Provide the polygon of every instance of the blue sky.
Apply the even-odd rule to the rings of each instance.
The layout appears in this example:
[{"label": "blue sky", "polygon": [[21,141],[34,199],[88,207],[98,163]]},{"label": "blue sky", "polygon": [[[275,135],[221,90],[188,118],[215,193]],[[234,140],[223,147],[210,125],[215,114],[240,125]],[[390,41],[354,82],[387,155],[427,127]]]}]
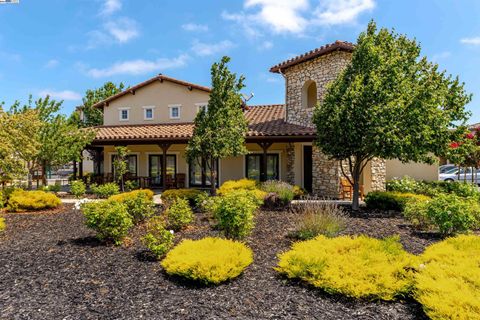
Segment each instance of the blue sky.
[{"label": "blue sky", "polygon": [[7,108],[15,99],[25,101],[30,93],[35,97],[50,94],[57,99],[64,99],[63,113],[69,114],[79,104],[86,89],[98,87],[108,80],[133,85],[160,73],[199,84],[210,85],[210,65],[224,55],[232,56],[231,69],[246,76],[246,93],[255,92],[251,104],[284,103],[284,83],[280,75],[268,73],[268,69],[276,63],[338,39],[354,42],[372,17],[381,26],[393,28],[421,42],[423,54],[466,83],[467,90],[475,96],[467,108],[473,112],[471,123],[480,121],[480,47],[480,0],[464,0],[296,0],[205,0],[201,1],[145,0],[20,0],[20,4],[0,4],[0,101],[5,101]]}]

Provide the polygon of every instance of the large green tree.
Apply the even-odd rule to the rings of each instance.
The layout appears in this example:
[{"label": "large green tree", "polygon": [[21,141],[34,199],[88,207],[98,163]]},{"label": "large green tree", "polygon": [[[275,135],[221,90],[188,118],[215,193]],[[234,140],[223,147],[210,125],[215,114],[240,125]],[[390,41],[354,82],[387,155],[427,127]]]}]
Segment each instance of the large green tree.
[{"label": "large green tree", "polygon": [[339,161],[349,169],[343,172],[354,186],[352,207],[358,210],[359,181],[363,170],[367,163],[376,157],[387,159],[397,158],[404,162],[410,161],[431,163],[436,160],[435,156],[445,154],[451,137],[450,131],[457,122],[466,121],[468,114],[463,107],[472,99],[470,95],[465,92],[463,83],[439,70],[437,65],[420,56],[421,48],[416,41],[384,28],[377,31],[376,24],[372,21],[365,32],[360,34],[350,64],[328,88],[323,101],[314,111],[314,122],[317,128],[317,145],[321,151],[331,158]]},{"label": "large green tree", "polygon": [[211,194],[215,195],[216,191],[215,182],[217,177],[216,160],[231,156],[236,156],[247,153],[245,145],[245,137],[247,130],[247,123],[243,113],[241,96],[240,91],[244,86],[244,76],[239,77],[228,69],[228,63],[231,58],[224,56],[219,63],[214,63],[211,68],[212,89],[207,109],[199,112],[195,119],[195,128],[191,139],[188,144],[186,151],[187,157],[190,162],[204,160],[207,165],[210,172]]},{"label": "large green tree", "polygon": [[103,124],[103,113],[101,109],[92,106],[97,103],[110,97],[111,96],[121,92],[125,89],[125,85],[122,82],[117,85],[112,82],[107,82],[102,86],[95,89],[90,89],[85,92],[85,95],[82,100],[83,102],[81,108],[83,112],[84,118],[80,125],[85,127],[89,127],[101,125]]}]

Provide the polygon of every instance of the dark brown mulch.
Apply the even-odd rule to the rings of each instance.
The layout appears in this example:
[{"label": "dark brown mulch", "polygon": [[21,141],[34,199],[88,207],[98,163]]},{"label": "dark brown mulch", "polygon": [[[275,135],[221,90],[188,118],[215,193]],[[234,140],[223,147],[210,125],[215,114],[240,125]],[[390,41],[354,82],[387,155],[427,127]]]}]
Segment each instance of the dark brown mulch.
[{"label": "dark brown mulch", "polygon": [[[414,301],[386,302],[374,302],[356,301],[336,296],[329,296],[315,289],[279,277],[273,269],[276,263],[276,254],[289,248],[291,241],[287,236],[292,230],[295,216],[286,212],[260,212],[257,216],[257,223],[254,233],[247,241],[255,253],[255,261],[240,278],[217,287],[199,287],[170,278],[163,273],[159,263],[151,259],[138,240],[142,226],[133,231],[129,246],[118,247],[108,246],[96,240],[93,233],[83,226],[83,216],[67,207],[65,211],[55,214],[5,214],[7,229],[0,239],[0,319],[248,319],[413,319],[424,318],[421,309]],[[401,218],[378,216],[367,219],[363,213],[356,217],[349,218],[348,234],[364,233],[378,237],[399,234],[403,243],[408,250],[417,253],[436,239],[414,235]],[[198,238],[215,234],[205,216],[198,215],[196,225],[176,237]]]}]

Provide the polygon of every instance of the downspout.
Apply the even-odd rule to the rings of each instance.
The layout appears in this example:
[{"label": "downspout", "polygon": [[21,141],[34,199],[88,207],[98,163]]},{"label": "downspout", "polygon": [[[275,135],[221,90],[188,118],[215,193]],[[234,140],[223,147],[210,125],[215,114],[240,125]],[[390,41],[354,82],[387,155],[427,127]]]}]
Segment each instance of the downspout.
[{"label": "downspout", "polygon": [[285,105],[285,120],[288,124],[288,120],[287,103],[287,96],[288,80],[284,73],[282,71],[280,67],[278,70],[278,71],[280,75],[284,78],[285,82],[285,99],[284,97]]}]

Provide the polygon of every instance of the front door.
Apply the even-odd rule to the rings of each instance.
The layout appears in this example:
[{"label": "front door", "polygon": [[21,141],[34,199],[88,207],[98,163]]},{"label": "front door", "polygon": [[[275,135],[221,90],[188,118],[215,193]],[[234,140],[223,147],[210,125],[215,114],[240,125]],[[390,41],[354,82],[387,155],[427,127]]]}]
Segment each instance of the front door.
[{"label": "front door", "polygon": [[[150,183],[154,186],[163,186],[162,175],[162,169],[163,155],[149,155],[149,177],[152,179]],[[167,155],[166,171],[167,175],[175,175],[176,171],[176,155]]]},{"label": "front door", "polygon": [[312,146],[304,146],[303,149],[303,167],[304,189],[308,191],[310,194],[312,191]]}]

